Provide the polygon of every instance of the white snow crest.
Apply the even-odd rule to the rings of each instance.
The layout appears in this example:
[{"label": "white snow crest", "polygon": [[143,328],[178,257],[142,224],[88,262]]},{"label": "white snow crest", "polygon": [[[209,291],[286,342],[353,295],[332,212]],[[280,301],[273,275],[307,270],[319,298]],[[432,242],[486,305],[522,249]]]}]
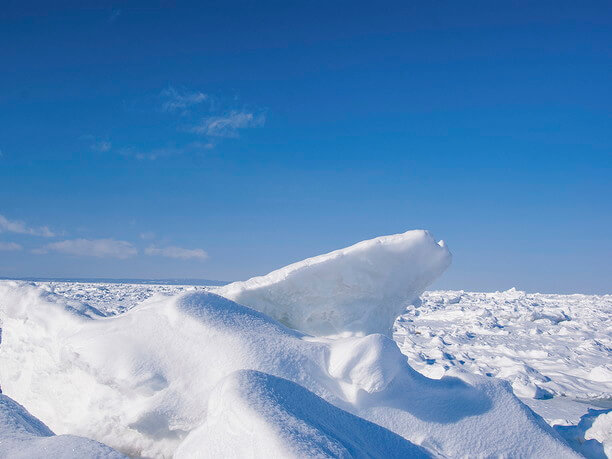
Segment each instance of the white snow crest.
[{"label": "white snow crest", "polygon": [[451,254],[443,242],[438,243],[427,231],[415,230],[399,234],[380,237],[358,243],[349,247],[311,258],[295,263],[262,276],[218,288],[215,292],[232,300],[260,311],[291,327],[315,336],[336,335],[345,333],[364,335],[375,333],[390,334],[394,320],[451,264]]}]

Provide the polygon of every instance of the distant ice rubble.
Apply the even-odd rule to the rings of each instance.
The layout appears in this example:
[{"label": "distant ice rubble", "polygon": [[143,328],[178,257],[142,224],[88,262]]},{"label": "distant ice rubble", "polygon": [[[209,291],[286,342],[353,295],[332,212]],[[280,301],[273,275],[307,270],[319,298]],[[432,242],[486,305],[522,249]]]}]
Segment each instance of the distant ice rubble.
[{"label": "distant ice rubble", "polygon": [[[511,383],[514,391],[520,398],[548,400],[554,397],[582,400],[610,400],[612,392],[612,336],[610,332],[612,313],[612,295],[562,295],[531,293],[512,289],[501,292],[428,291],[423,294],[419,303],[408,307],[395,323],[394,338],[415,369],[429,377],[439,377],[456,369],[503,379]],[[547,416],[550,421],[556,420]]]},{"label": "distant ice rubble", "polygon": [[[54,431],[92,438],[131,456],[192,458],[197,457],[416,457],[439,456],[574,457],[575,453],[552,428],[514,396],[508,383],[500,380],[464,373],[431,380],[412,369],[389,334],[394,318],[450,264],[450,252],[424,231],[415,231],[366,241],[344,249],[297,263],[262,277],[207,292],[193,292],[172,296],[155,296],[124,313],[108,317],[27,283],[0,281],[0,319],[3,323],[0,350],[0,382],[6,395],[19,402]],[[27,448],[37,448],[38,438],[18,437],[10,422],[0,418],[1,457],[16,440]],[[10,400],[8,420],[23,408]]]}]

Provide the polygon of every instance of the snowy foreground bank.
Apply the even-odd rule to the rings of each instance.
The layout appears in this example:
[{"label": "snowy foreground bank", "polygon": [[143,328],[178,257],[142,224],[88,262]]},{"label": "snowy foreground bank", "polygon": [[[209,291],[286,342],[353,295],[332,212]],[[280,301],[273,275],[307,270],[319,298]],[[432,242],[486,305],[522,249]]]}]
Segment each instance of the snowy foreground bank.
[{"label": "snowy foreground bank", "polygon": [[[610,402],[610,319],[612,296],[529,295],[515,291],[488,294],[422,291],[450,265],[450,252],[425,232],[415,231],[376,239],[291,265],[264,276],[222,287],[207,287],[0,281],[0,387],[0,457],[189,457],[461,457],[470,456],[547,457],[610,456],[612,415],[603,409],[585,414],[588,406],[603,407]],[[517,398],[516,393],[554,424],[567,424],[553,428]]]}]

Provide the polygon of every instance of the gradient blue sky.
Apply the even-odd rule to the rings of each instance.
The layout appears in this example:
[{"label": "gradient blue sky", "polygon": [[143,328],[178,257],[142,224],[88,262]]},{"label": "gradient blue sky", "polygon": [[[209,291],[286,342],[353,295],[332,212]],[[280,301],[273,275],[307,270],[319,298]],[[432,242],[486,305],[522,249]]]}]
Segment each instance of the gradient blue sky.
[{"label": "gradient blue sky", "polygon": [[198,7],[176,2],[38,2],[7,1],[0,12],[0,276],[105,277],[241,279],[374,236],[423,227],[447,242],[454,255],[453,265],[433,287],[472,290],[520,289],[548,292],[611,293],[612,155],[612,2],[472,2],[202,2]]}]

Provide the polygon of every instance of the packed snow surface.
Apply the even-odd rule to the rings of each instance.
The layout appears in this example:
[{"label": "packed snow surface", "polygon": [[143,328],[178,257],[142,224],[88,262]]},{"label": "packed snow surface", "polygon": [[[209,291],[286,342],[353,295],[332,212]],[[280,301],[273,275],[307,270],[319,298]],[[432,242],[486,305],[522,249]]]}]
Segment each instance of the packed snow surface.
[{"label": "packed snow surface", "polygon": [[[386,457],[441,456],[574,457],[576,450],[596,458],[609,448],[609,411],[573,411],[571,422],[554,414],[546,418],[553,424],[575,424],[553,428],[515,397],[513,390],[530,402],[542,404],[579,398],[605,404],[610,398],[609,362],[610,296],[529,295],[516,291],[481,294],[461,292],[430,292],[417,299],[421,290],[449,260],[448,250],[423,232],[413,232],[378,239],[296,264],[265,277],[227,287],[0,282],[0,382],[9,415],[0,418],[0,439],[17,440],[13,413],[29,412],[30,422],[45,429],[31,432],[48,440],[77,437],[48,437],[52,432],[90,437],[131,456],[164,457],[261,457]],[[394,339],[372,331],[387,331],[392,310],[401,315],[394,324]],[[394,269],[402,271],[408,285],[377,278],[377,272],[393,278]],[[369,329],[365,321],[379,307],[385,316]],[[557,333],[570,317],[574,335]],[[510,365],[494,355],[510,355],[514,372],[506,370]],[[545,349],[549,359],[532,354],[533,349]],[[339,286],[345,283],[354,287],[350,295]],[[587,337],[596,345],[580,350]],[[324,304],[298,301],[301,295]],[[232,294],[241,294],[240,304],[231,300]],[[335,316],[341,311],[350,315],[346,320]],[[542,333],[529,332],[535,322]],[[318,312],[309,320],[310,308]],[[537,366],[538,358],[549,367]]]}]

